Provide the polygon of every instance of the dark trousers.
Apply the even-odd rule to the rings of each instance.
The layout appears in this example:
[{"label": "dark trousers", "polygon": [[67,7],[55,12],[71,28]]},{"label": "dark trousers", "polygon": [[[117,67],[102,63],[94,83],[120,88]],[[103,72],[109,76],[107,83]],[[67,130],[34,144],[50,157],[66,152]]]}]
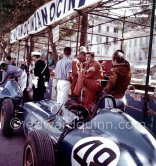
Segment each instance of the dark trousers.
[{"label": "dark trousers", "polygon": [[37,101],[44,100],[45,87],[44,86],[40,86],[37,88],[36,89],[33,85],[33,101]]}]

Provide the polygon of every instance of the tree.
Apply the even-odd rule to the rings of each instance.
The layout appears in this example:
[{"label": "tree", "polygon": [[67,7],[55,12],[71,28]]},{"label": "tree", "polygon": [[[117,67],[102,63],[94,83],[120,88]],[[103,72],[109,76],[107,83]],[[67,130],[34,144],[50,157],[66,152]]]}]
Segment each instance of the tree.
[{"label": "tree", "polygon": [[83,15],[82,13],[81,26],[81,31],[80,42],[80,46],[86,46],[87,40],[87,35],[88,21],[88,13],[84,13]]}]

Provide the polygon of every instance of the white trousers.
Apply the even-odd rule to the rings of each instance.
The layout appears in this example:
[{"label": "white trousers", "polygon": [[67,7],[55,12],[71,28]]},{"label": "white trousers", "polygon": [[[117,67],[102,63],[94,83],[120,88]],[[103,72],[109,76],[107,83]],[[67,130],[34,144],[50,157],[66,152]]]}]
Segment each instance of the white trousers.
[{"label": "white trousers", "polygon": [[21,88],[22,91],[24,91],[25,87],[26,89],[27,81],[27,75],[25,71],[24,70],[22,74],[19,78],[18,76],[18,83]]},{"label": "white trousers", "polygon": [[68,99],[68,94],[71,94],[71,83],[69,81],[65,80],[58,80],[57,85],[57,103],[61,104],[59,105],[64,105]]}]

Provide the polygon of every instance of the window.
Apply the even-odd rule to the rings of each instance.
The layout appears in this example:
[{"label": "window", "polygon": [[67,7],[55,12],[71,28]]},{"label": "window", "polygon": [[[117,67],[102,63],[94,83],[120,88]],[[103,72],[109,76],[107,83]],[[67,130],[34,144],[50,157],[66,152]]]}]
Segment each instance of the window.
[{"label": "window", "polygon": [[107,56],[108,52],[108,47],[105,47],[105,53]]},{"label": "window", "polygon": [[97,43],[103,42],[102,41],[102,37],[101,36],[97,36]]},{"label": "window", "polygon": [[118,33],[118,28],[114,28],[114,33]]},{"label": "window", "polygon": [[109,27],[107,27],[107,32],[109,32]]},{"label": "window", "polygon": [[98,36],[96,36],[96,40],[98,43]]},{"label": "window", "polygon": [[109,39],[110,38],[106,37],[106,44],[108,44]]},{"label": "window", "polygon": [[129,59],[131,59],[131,52],[129,52]]},{"label": "window", "polygon": [[114,38],[114,44],[117,44],[118,43],[117,38]]},{"label": "window", "polygon": [[150,43],[149,42],[149,37],[146,37],[146,44]]},{"label": "window", "polygon": [[100,54],[100,46],[98,46],[97,49],[97,54]]},{"label": "window", "polygon": [[139,57],[139,61],[142,61],[142,58],[140,54]]},{"label": "window", "polygon": [[98,27],[98,31],[100,34],[101,30],[101,25],[99,25]]},{"label": "window", "polygon": [[140,45],[142,45],[142,38],[140,38]]},{"label": "window", "polygon": [[129,40],[129,47],[131,47],[131,40]]},{"label": "window", "polygon": [[137,45],[137,41],[138,40],[134,39],[134,47],[138,46]]},{"label": "window", "polygon": [[136,52],[134,52],[134,59],[136,56]]}]

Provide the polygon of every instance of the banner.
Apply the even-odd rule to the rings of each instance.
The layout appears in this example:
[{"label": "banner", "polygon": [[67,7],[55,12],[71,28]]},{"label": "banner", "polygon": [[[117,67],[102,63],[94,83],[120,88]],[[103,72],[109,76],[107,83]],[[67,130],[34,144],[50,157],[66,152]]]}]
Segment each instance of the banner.
[{"label": "banner", "polygon": [[36,11],[28,20],[11,31],[10,38],[10,43],[13,43],[19,40],[26,38],[28,35],[37,33],[43,30],[48,26],[51,25],[68,16],[75,13],[77,11],[73,9],[75,9],[80,10],[84,8],[92,5],[101,1],[102,0],[53,0],[38,8]]}]

